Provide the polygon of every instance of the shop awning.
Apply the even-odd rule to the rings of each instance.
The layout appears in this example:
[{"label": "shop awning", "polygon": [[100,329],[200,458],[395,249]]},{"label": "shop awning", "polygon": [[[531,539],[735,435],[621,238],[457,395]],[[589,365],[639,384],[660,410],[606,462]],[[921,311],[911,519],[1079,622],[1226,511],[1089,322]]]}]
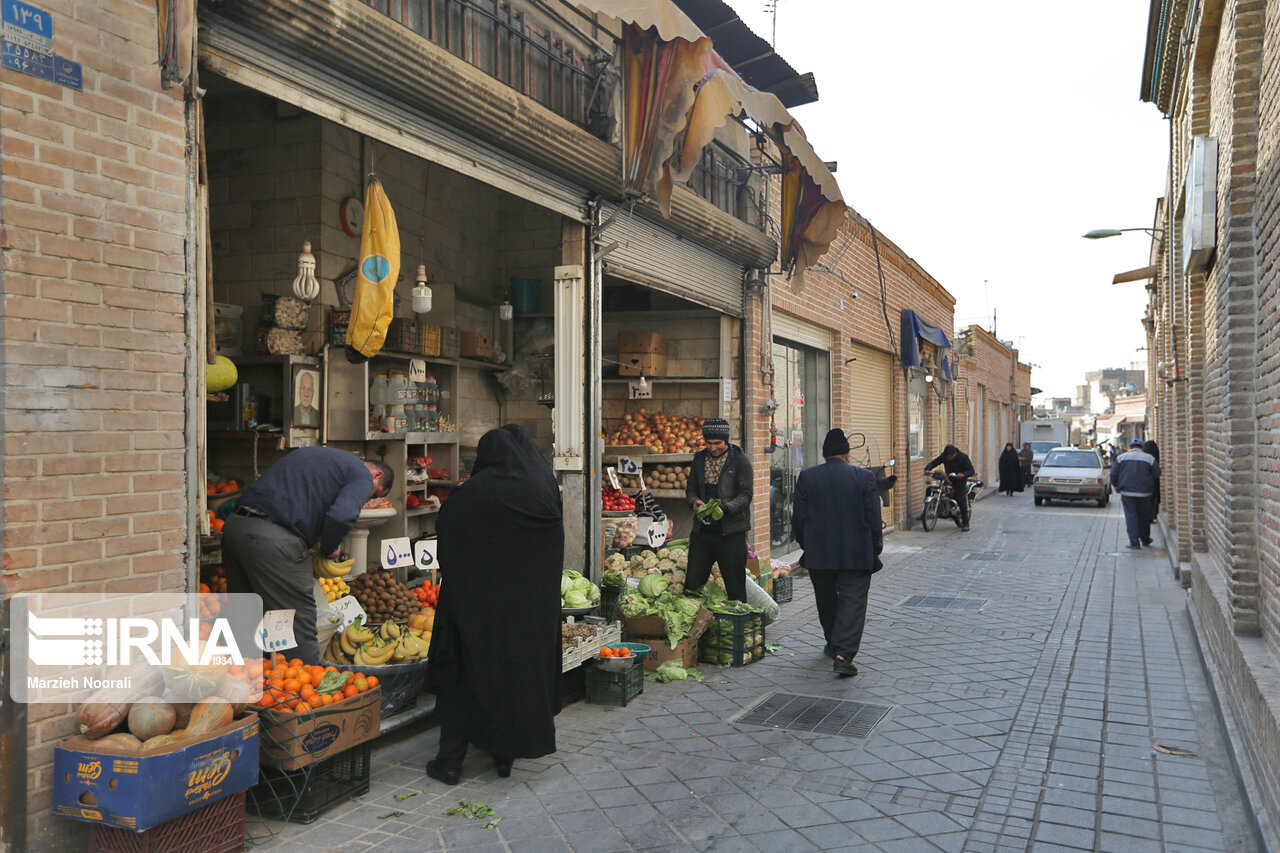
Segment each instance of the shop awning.
[{"label": "shop awning", "polygon": [[1124,272],[1118,273],[1113,277],[1113,285],[1134,281],[1147,280],[1154,278],[1158,275],[1159,268],[1154,265],[1144,267]]},{"label": "shop awning", "polygon": [[[900,314],[901,345],[900,362],[903,366],[921,366],[918,339],[922,338],[942,349],[950,349],[951,343],[943,330],[924,321],[912,310],[903,308]],[[942,373],[948,380],[952,378],[947,357],[943,355],[940,360]]]},{"label": "shop awning", "polygon": [[838,185],[778,96],[750,87],[712,47],[712,43],[681,10],[670,4],[639,0],[575,0],[580,8],[618,20],[623,32],[623,63],[625,71],[624,182],[630,192],[653,197],[666,216],[673,184],[686,182],[698,162],[702,150],[731,118],[748,117],[758,124],[783,153],[781,270],[793,276],[793,287],[802,288],[804,268],[813,265],[828,247],[847,212]]}]

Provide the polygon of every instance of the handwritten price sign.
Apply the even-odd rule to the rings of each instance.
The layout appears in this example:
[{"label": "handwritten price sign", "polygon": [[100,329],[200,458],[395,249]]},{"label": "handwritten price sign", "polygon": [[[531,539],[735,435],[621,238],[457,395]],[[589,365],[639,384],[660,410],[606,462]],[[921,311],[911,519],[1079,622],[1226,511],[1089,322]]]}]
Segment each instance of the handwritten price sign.
[{"label": "handwritten price sign", "polygon": [[401,537],[390,539],[381,540],[380,548],[381,566],[386,569],[394,569],[404,566],[412,566],[414,562],[413,550],[408,537]]}]

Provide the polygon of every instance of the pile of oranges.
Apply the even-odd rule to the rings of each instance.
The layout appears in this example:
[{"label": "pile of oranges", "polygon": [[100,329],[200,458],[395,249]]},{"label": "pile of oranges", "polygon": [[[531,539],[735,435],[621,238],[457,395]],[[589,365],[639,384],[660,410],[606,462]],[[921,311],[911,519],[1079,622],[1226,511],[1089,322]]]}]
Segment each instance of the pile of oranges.
[{"label": "pile of oranges", "polygon": [[278,651],[269,662],[264,660],[264,667],[261,675],[262,696],[251,706],[276,711],[303,713],[340,701],[377,687],[380,680],[375,676],[366,676],[361,673],[351,673],[342,688],[333,692],[318,692],[327,673],[340,673],[334,666],[305,665],[300,658],[288,659]]},{"label": "pile of oranges", "polygon": [[633,652],[628,647],[622,647],[606,646],[599,650],[598,656],[604,658],[628,658],[633,656]]},{"label": "pile of oranges", "polygon": [[216,484],[206,483],[206,494],[211,495],[228,493],[238,491],[240,486],[237,480],[233,479],[229,479]]}]

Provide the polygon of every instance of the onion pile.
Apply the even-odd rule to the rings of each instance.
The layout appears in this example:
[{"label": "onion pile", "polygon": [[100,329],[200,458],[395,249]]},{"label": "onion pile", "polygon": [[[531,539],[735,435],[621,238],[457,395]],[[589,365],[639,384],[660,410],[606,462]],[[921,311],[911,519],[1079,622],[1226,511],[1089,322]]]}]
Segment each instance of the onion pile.
[{"label": "onion pile", "polygon": [[701,432],[703,418],[669,415],[663,412],[650,413],[643,407],[634,412],[624,415],[621,426],[616,430],[606,435],[606,445],[637,445],[645,447],[647,451],[654,454],[695,452],[703,448],[704,442]]}]

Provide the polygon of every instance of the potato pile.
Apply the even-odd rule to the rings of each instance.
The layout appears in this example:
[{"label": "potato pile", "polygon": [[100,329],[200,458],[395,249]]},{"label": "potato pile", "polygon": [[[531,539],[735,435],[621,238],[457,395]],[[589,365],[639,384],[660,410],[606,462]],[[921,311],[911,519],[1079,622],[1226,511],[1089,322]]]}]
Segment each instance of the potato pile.
[{"label": "potato pile", "polygon": [[417,613],[423,609],[421,604],[403,583],[398,580],[392,572],[379,568],[347,579],[352,595],[357,599],[368,616],[366,624],[377,624],[387,620],[406,621],[410,614]]},{"label": "potato pile", "polygon": [[679,465],[658,464],[646,469],[644,477],[646,487],[652,490],[675,490],[684,491],[691,471],[691,465]]},{"label": "potato pile", "polygon": [[617,474],[620,487],[624,490],[638,490],[643,486],[640,475],[624,474]]}]

